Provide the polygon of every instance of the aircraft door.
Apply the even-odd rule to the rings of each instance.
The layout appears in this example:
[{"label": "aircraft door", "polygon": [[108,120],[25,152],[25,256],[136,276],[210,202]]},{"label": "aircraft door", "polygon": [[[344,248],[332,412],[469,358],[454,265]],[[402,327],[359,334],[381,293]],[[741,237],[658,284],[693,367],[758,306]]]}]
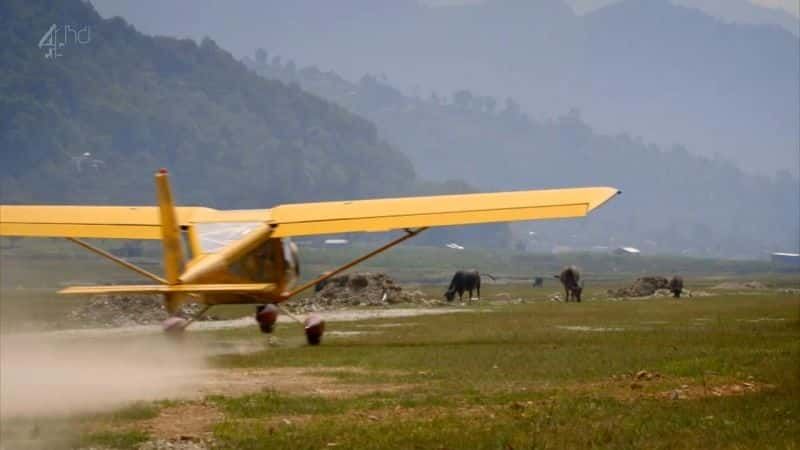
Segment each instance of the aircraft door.
[{"label": "aircraft door", "polygon": [[286,290],[291,289],[295,284],[299,277],[300,271],[298,253],[298,249],[295,243],[288,238],[284,238],[282,241],[282,245],[284,264],[285,283],[284,288]]}]

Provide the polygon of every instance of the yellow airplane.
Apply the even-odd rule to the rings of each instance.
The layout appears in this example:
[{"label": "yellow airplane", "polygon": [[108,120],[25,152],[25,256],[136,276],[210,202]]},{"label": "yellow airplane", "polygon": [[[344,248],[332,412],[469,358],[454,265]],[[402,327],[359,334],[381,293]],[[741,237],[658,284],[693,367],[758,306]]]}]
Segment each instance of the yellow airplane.
[{"label": "yellow airplane", "polygon": [[[278,314],[277,305],[304,290],[400,243],[431,227],[527,220],[582,217],[620,193],[616,188],[598,187],[363,200],[279,205],[270,209],[238,210],[223,211],[202,207],[175,207],[166,169],[162,169],[155,174],[157,207],[20,205],[0,205],[0,236],[49,237],[64,237],[159,284],[76,287],[69,287],[58,292],[64,294],[162,294],[166,309],[173,315],[186,300],[205,305],[205,309],[189,320],[172,317],[165,322],[165,330],[182,330],[214,304],[259,304],[256,319],[263,332],[270,332]],[[360,257],[300,286],[295,286],[300,273],[297,249],[290,237],[355,232],[376,232],[402,229],[403,235]],[[152,273],[86,242],[82,238],[162,240],[164,277]],[[305,329],[309,344],[319,344],[325,323],[316,316],[306,319]]]}]

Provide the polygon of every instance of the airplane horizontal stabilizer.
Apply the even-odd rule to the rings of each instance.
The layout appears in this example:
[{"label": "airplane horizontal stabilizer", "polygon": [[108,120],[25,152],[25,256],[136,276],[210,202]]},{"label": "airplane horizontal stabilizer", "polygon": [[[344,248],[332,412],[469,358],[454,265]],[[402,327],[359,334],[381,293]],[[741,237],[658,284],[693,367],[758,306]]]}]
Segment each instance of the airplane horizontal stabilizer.
[{"label": "airplane horizontal stabilizer", "polygon": [[200,294],[253,294],[270,292],[276,289],[275,283],[253,283],[251,284],[190,284],[168,285],[119,285],[97,286],[76,286],[63,289],[58,292],[59,294],[72,295],[124,294],[165,294],[169,293]]}]

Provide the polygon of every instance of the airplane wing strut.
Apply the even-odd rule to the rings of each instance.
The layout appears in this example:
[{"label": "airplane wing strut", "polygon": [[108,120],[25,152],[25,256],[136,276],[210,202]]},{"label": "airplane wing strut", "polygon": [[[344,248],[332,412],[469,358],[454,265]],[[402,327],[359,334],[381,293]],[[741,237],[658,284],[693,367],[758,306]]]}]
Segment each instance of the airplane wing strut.
[{"label": "airplane wing strut", "polygon": [[328,279],[340,273],[401,243],[417,235],[428,228],[426,226],[421,228],[404,230],[405,234],[370,252],[343,265],[338,268],[312,280],[298,287],[287,293],[282,296],[287,300],[298,293],[320,282]]}]

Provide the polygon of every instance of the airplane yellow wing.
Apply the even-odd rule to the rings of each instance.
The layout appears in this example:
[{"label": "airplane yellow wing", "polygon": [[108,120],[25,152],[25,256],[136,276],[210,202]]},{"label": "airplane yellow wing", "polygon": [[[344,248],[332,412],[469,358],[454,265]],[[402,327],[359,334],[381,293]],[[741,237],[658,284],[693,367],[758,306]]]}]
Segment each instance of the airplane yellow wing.
[{"label": "airplane yellow wing", "polygon": [[[99,206],[45,205],[0,205],[0,236],[58,237],[128,239],[161,239],[159,206]],[[241,210],[223,211],[202,207],[175,207],[179,225],[190,225],[194,223],[235,222],[266,222],[269,218],[269,210]]]},{"label": "airplane yellow wing", "polygon": [[158,207],[83,206],[17,205],[0,205],[0,235],[43,237],[86,237],[136,239],[160,239]]},{"label": "airplane yellow wing", "polygon": [[[270,224],[273,228],[272,237],[283,237],[354,232],[371,232],[397,229],[560,218],[583,217],[619,193],[618,189],[607,187],[579,188],[380,199],[279,205],[271,209],[237,210],[223,211],[201,207],[175,207],[178,225],[245,222]],[[155,206],[104,206],[0,205],[0,236],[148,239],[161,239],[159,208]]]},{"label": "airplane yellow wing", "polygon": [[371,232],[397,229],[547,219],[583,217],[619,193],[618,189],[607,187],[581,188],[435,196],[279,205],[270,210],[271,222],[275,227],[272,237],[282,237],[351,232]]}]

